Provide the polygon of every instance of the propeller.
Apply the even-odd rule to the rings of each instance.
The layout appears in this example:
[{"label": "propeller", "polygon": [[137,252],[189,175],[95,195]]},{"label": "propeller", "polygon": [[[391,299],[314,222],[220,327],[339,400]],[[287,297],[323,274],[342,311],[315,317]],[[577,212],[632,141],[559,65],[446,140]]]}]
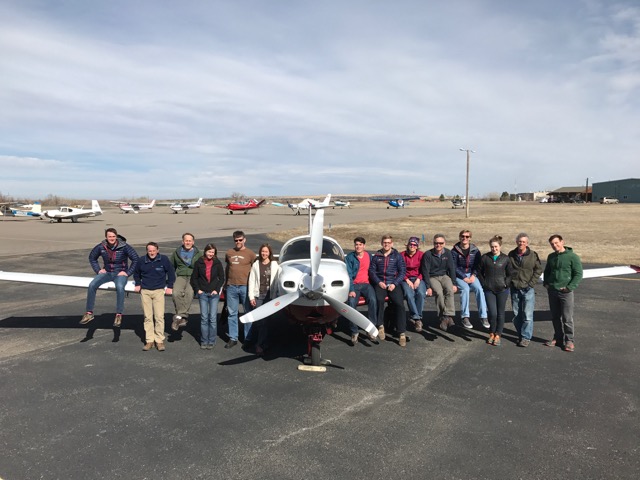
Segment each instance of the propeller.
[{"label": "propeller", "polygon": [[374,336],[374,337],[378,335],[378,331],[377,327],[358,311],[348,305],[337,300],[329,295],[323,294],[322,297],[328,303],[340,314],[364,330],[370,335]]},{"label": "propeller", "polygon": [[275,313],[289,305],[300,297],[299,291],[289,293],[276,298],[262,305],[256,309],[251,311],[240,317],[240,321],[243,323],[251,323],[267,317]]}]

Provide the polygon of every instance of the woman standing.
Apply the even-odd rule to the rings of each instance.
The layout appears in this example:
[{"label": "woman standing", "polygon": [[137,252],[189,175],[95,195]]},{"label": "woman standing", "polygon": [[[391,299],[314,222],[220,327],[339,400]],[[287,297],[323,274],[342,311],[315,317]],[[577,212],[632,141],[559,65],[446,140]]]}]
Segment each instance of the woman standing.
[{"label": "woman standing", "polygon": [[215,245],[210,243],[205,246],[204,251],[204,255],[195,262],[190,282],[199,299],[201,315],[201,349],[212,349],[215,345],[217,334],[217,309],[220,296],[220,292],[224,283],[224,269],[221,262],[217,257],[217,249]]},{"label": "woman standing", "polygon": [[[259,255],[252,265],[248,282],[248,298],[252,307],[256,308],[269,301],[273,292],[276,287],[276,280],[280,272],[280,268],[277,262],[273,258],[272,247],[268,244],[262,244],[259,250]],[[254,329],[257,329],[256,354],[262,356],[267,347],[268,333],[266,322],[267,318],[254,323]]]},{"label": "woman standing", "polygon": [[509,295],[510,273],[511,269],[508,256],[501,252],[502,236],[495,236],[489,240],[490,248],[490,252],[485,253],[481,258],[479,272],[480,280],[483,287],[488,310],[489,321],[490,325],[490,335],[486,343],[496,346],[501,345],[501,339],[505,318],[505,306]]}]

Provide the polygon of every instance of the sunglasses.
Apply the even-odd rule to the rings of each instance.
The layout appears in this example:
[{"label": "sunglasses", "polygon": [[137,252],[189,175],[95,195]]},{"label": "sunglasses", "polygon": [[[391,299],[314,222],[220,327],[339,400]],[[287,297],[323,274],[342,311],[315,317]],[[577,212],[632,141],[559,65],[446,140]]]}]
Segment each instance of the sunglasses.
[{"label": "sunglasses", "polygon": [[469,235],[460,235],[460,238],[471,238],[471,236]]},{"label": "sunglasses", "polygon": [[434,242],[434,245],[443,245],[446,243],[444,242]]},{"label": "sunglasses", "polygon": [[234,239],[234,242],[239,243],[237,242],[242,242],[246,239],[242,238],[244,239]]}]

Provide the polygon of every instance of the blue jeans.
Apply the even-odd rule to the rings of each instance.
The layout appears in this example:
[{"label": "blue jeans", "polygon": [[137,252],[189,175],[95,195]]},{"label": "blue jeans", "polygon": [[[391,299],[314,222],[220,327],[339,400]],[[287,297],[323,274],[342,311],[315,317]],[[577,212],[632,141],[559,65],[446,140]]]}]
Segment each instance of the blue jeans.
[{"label": "blue jeans", "polygon": [[[377,303],[375,293],[373,287],[367,283],[354,284],[355,297],[348,297],[347,304],[353,308],[356,308],[361,296],[365,299],[368,307],[368,319],[375,325],[377,325],[376,321],[377,311]],[[358,327],[353,322],[349,322],[350,333],[353,335],[358,333]]]},{"label": "blue jeans", "polygon": [[95,304],[97,288],[106,283],[113,281],[116,287],[116,298],[117,304],[116,309],[116,313],[124,314],[124,309],[125,287],[127,283],[128,277],[124,275],[118,275],[118,272],[106,272],[97,275],[91,282],[88,288],[85,312],[93,312]]},{"label": "blue jeans", "polygon": [[514,315],[513,324],[520,338],[530,340],[533,335],[533,319],[535,304],[535,293],[534,288],[530,287],[529,288],[519,289],[511,289],[511,295],[512,307]]},{"label": "blue jeans", "polygon": [[[469,284],[465,282],[460,278],[456,278],[456,283],[460,291],[461,313],[461,318],[470,317],[470,296],[471,290],[475,294],[479,317],[482,319],[487,319],[487,305],[484,291],[478,278],[476,277],[473,283]],[[472,274],[466,274],[467,279]]]},{"label": "blue jeans", "polygon": [[[247,289],[247,285],[228,285],[226,288],[226,298],[228,314],[228,320],[229,330],[228,335],[230,340],[238,341],[238,311],[240,303],[243,305],[244,313],[248,312],[250,308],[248,300]],[[244,326],[244,342],[250,340],[251,327],[251,323],[246,323]]]},{"label": "blue jeans", "polygon": [[[411,288],[404,280],[401,284],[406,302],[412,319],[415,320],[421,320],[426,296],[426,282],[421,281],[417,289]],[[414,281],[416,277],[412,277],[411,280]]]},{"label": "blue jeans", "polygon": [[218,294],[214,295],[210,293],[203,292],[198,295],[201,315],[201,345],[215,345],[217,334],[217,310],[220,297]]}]

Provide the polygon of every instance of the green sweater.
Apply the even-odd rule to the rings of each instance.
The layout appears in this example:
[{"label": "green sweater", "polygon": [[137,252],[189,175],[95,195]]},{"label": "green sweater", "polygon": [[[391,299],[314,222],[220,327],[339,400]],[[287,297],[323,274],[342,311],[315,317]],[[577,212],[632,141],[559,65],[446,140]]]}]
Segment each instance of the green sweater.
[{"label": "green sweater", "polygon": [[578,286],[583,276],[583,271],[581,262],[579,258],[570,247],[565,247],[565,251],[561,253],[555,252],[551,253],[548,257],[544,272],[544,277],[543,281],[544,285],[556,290],[560,290],[566,288],[571,291],[575,290]]},{"label": "green sweater", "polygon": [[180,255],[180,251],[182,247],[178,247],[173,253],[170,258],[170,261],[174,268],[177,276],[184,277],[191,277],[195,263],[204,254],[194,245],[194,253],[191,265],[187,265],[181,257]]}]

